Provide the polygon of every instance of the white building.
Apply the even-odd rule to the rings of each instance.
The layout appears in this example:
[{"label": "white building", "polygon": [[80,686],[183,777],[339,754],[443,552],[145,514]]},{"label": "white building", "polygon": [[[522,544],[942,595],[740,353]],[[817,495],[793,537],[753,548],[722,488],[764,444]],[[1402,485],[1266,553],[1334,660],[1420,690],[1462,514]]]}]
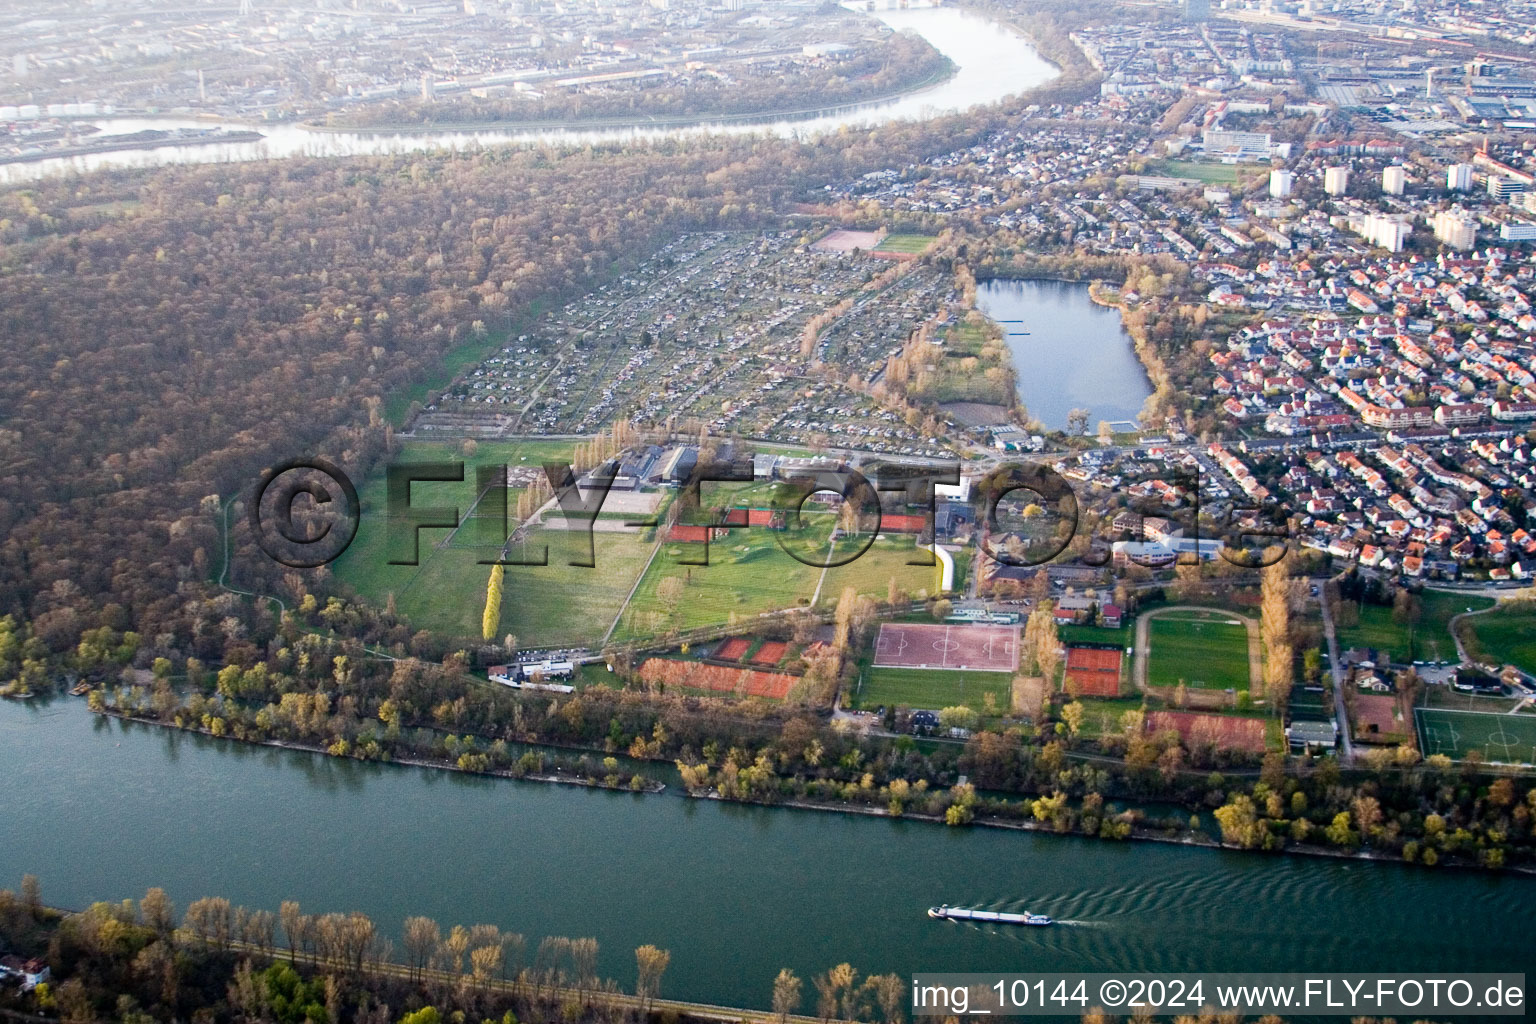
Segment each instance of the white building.
[{"label": "white building", "polygon": [[1450,165],[1447,169],[1447,189],[1453,191],[1471,191],[1474,181],[1472,165],[1463,163]]},{"label": "white building", "polygon": [[1384,169],[1382,183],[1383,192],[1392,195],[1403,195],[1406,187],[1406,172],[1403,167],[1394,165]]},{"label": "white building", "polygon": [[1394,253],[1401,252],[1411,231],[1409,224],[1401,217],[1373,213],[1360,218],[1354,217],[1349,218],[1349,226],[1373,244]]},{"label": "white building", "polygon": [[1350,172],[1348,168],[1342,167],[1330,167],[1325,170],[1324,177],[1324,191],[1328,194],[1334,196],[1342,196],[1347,192],[1350,178]]},{"label": "white building", "polygon": [[1292,194],[1294,183],[1294,175],[1290,170],[1276,169],[1271,172],[1269,180],[1269,193],[1272,198],[1287,198]]},{"label": "white building", "polygon": [[1207,156],[1225,160],[1249,161],[1269,158],[1275,152],[1271,133],[1206,129],[1203,134],[1204,149]]},{"label": "white building", "polygon": [[1496,202],[1509,203],[1513,202],[1515,197],[1526,192],[1526,184],[1522,181],[1493,175],[1489,175],[1487,179],[1487,192]]},{"label": "white building", "polygon": [[1500,225],[1500,239],[1504,241],[1536,241],[1536,223],[1522,222],[1507,222]]},{"label": "white building", "polygon": [[1476,240],[1476,224],[1467,214],[1459,210],[1447,210],[1437,213],[1432,222],[1435,238],[1447,246],[1457,249],[1466,250],[1474,248]]}]

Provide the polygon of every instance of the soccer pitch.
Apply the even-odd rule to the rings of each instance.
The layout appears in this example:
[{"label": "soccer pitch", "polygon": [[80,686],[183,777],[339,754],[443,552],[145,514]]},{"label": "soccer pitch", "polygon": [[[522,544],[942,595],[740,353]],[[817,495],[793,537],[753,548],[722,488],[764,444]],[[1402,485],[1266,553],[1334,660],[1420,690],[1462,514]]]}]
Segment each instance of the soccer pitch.
[{"label": "soccer pitch", "polygon": [[1425,755],[1443,754],[1456,760],[1464,759],[1470,751],[1477,751],[1485,761],[1536,766],[1536,716],[1429,708],[1417,708],[1415,714],[1421,749]]},{"label": "soccer pitch", "polygon": [[1156,617],[1150,621],[1147,684],[1152,687],[1175,687],[1182,680],[1188,687],[1221,690],[1229,688],[1237,690],[1249,688],[1248,642],[1246,628],[1224,613],[1187,612]]}]

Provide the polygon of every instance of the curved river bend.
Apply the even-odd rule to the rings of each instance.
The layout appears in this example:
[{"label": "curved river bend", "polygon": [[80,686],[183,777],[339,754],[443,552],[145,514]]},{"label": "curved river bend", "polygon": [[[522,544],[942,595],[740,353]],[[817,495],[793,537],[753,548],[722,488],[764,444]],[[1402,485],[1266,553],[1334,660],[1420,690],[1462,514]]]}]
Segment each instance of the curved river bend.
[{"label": "curved river bend", "polygon": [[[154,148],[0,165],[0,182],[32,180],[42,176],[107,168],[256,160],[303,155],[330,157],[409,152],[436,149],[465,150],[501,144],[578,144],[646,140],[712,133],[740,134],[759,133],[803,137],[847,127],[866,127],[889,121],[926,118],[1001,101],[1045,83],[1059,73],[1020,34],[976,14],[953,8],[878,11],[874,16],[896,30],[910,30],[922,36],[956,65],[955,73],[942,82],[890,100],[850,105],[836,113],[799,120],[752,120],[660,127],[639,123],[626,127],[500,131],[453,131],[409,133],[312,131],[298,125],[255,125],[267,137],[256,142]],[[149,128],[210,127],[214,122],[180,119],[137,119],[94,121],[114,133]]]},{"label": "curved river bend", "polygon": [[[274,910],[289,897],[313,911],[361,909],[394,933],[408,914],[426,914],[445,924],[487,922],[537,938],[547,934],[598,937],[604,973],[633,984],[633,947],[652,941],[674,953],[662,992],[680,998],[764,1008],[777,969],[788,965],[804,978],[845,960],[865,972],[1036,970],[1522,970],[1536,887],[1524,878],[1309,857],[1269,857],[1159,844],[1105,841],[690,800],[674,795],[644,796],[363,763],[223,741],[91,716],[81,700],[0,704],[0,816],[0,885],[15,887],[24,871],[41,876],[45,898],[67,907],[134,896],[162,884],[179,904],[207,894]],[[1068,923],[1044,930],[929,921],[924,909],[939,902],[1044,912]]]}]

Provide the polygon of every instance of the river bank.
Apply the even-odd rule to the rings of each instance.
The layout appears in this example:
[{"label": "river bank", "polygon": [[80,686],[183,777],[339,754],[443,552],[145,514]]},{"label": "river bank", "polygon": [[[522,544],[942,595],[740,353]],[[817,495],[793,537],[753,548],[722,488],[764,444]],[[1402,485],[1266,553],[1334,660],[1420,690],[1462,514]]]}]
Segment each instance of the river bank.
[{"label": "river bank", "polygon": [[[308,127],[297,122],[259,123],[264,138],[257,141],[152,148],[0,165],[0,182],[19,182],[56,174],[73,174],[109,168],[281,159],[287,157],[346,157],[435,151],[465,151],[504,145],[546,145],[569,146],[624,144],[716,134],[801,138],[853,128],[872,128],[894,121],[929,120],[1027,95],[1063,75],[1059,66],[1041,55],[1028,34],[987,14],[960,8],[934,8],[872,12],[895,31],[909,30],[919,34],[953,65],[953,72],[931,84],[908,88],[894,97],[835,104],[831,114],[779,118],[758,114],[738,120],[707,116],[683,118],[696,124],[671,124],[653,119],[622,119],[618,127],[536,127],[521,130],[501,125],[482,131],[447,125],[407,133]],[[111,118],[92,121],[106,131],[222,126],[245,131],[253,126],[237,120],[204,118],[190,113],[166,118]]]},{"label": "river bank", "polygon": [[[800,794],[783,799],[764,800],[720,793],[719,788],[693,789],[686,780],[680,792],[690,799],[769,808],[781,808],[912,821],[951,828],[979,827],[1121,843],[1139,842],[1248,853],[1286,854],[1381,863],[1405,863],[1401,856],[1365,848],[1348,849],[1293,840],[1276,849],[1259,850],[1219,841],[1200,829],[1142,825],[1143,808],[1134,801],[1108,796],[1107,801],[1124,809],[1114,812],[1108,805],[1096,816],[1102,823],[1119,822],[1121,831],[1084,831],[1074,827],[1060,828],[1055,822],[988,813],[986,800],[975,804],[975,813],[959,824],[948,822],[943,814],[904,808],[898,815],[883,807],[844,800],[826,800]],[[92,713],[142,725],[214,739],[297,752],[346,761],[399,765],[456,773],[654,795],[667,791],[667,784],[636,771],[585,775],[573,773],[463,767],[449,760],[420,755],[391,756],[386,759],[360,758],[348,753],[335,753],[320,745],[281,739],[257,739],[221,734],[205,728],[172,724],[110,708],[92,709]],[[1536,876],[1536,865],[1487,866],[1458,857],[1445,857],[1438,866]],[[602,757],[611,755],[595,748],[537,743],[529,747],[573,750]],[[992,801],[1015,801],[1015,807],[1028,808],[1029,794],[985,798]],[[665,758],[638,758],[643,763],[666,763]]]},{"label": "river bank", "polygon": [[625,784],[610,783],[602,778],[539,772],[518,773],[510,770],[464,768],[453,762],[418,755],[406,757],[391,757],[385,760],[352,757],[346,754],[334,754],[319,745],[289,740],[244,738],[219,734],[209,729],[181,726],[123,712],[112,708],[92,709],[92,713],[142,725],[188,733],[213,739],[308,753],[322,756],[383,765],[399,765],[481,776],[578,786],[588,788],[656,795],[666,790],[666,784],[635,773],[628,773],[629,782]]},{"label": "river bank", "polygon": [[945,57],[945,65],[919,80],[889,91],[867,97],[809,107],[732,112],[698,112],[682,114],[517,121],[490,120],[457,122],[441,121],[419,124],[384,123],[379,125],[302,121],[297,123],[306,130],[317,133],[345,133],[391,135],[414,135],[447,132],[523,132],[556,131],[560,132],[668,128],[689,128],[750,123],[778,123],[854,114],[869,106],[895,102],[911,94],[938,86],[955,75],[959,65]]},{"label": "river bank", "polygon": [[[1292,843],[1278,851],[1261,851],[1219,841],[1201,832],[1187,831],[1178,836],[1135,826],[1125,838],[1107,840],[1115,843],[1150,842],[1189,848],[1271,856],[1293,855],[1400,865],[1407,863],[1401,857],[1367,849],[1347,850],[1304,843]],[[731,798],[715,793],[702,794],[684,791],[684,795],[694,799],[750,804],[756,806],[859,815],[896,820],[912,820],[953,828],[939,815],[908,811],[895,815],[883,808],[843,802],[838,803],[800,799],[772,803]],[[1080,832],[1061,831],[1047,822],[978,815],[962,827],[978,827],[1037,833],[1081,839],[1107,839]],[[1520,865],[1491,869],[1472,862],[1442,860],[1435,866],[1483,873],[1536,876],[1536,866]]]},{"label": "river bank", "polygon": [[[627,798],[620,792],[570,785],[511,786],[470,774],[410,767],[397,771],[311,752],[235,743],[90,714],[83,701],[0,702],[0,770],[18,782],[7,790],[7,814],[46,827],[0,830],[0,860],[13,876],[39,874],[51,902],[70,907],[138,896],[159,885],[180,905],[207,895],[274,911],[287,899],[315,912],[360,910],[398,943],[400,923],[413,914],[456,923],[486,922],[529,937],[591,935],[601,942],[600,972],[632,987],[635,948],[649,942],[673,952],[664,994],[719,1005],[767,1009],[774,975],[786,966],[805,979],[847,961],[864,973],[1011,970],[1026,956],[1035,970],[1239,970],[1259,960],[1298,970],[1519,969],[1523,922],[1536,912],[1536,889],[1489,872],[1446,872],[1328,857],[1255,857],[1215,848],[1166,842],[1118,843],[1024,829],[953,828],[871,814],[797,813],[719,800]],[[1030,931],[932,922],[925,909],[941,903],[1043,913],[1070,925]],[[1349,929],[1319,933],[1316,920],[1349,920]],[[1403,907],[1433,914],[1432,929]]]}]

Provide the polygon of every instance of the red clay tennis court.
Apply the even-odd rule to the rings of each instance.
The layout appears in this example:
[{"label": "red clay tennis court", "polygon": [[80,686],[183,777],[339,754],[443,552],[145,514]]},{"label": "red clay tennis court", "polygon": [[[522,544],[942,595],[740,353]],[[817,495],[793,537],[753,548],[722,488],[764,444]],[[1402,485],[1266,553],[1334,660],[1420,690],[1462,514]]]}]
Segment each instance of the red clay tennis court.
[{"label": "red clay tennis court", "polygon": [[1254,753],[1263,753],[1266,748],[1265,723],[1258,719],[1187,712],[1154,711],[1147,715],[1146,726],[1148,732],[1155,733],[1171,728],[1177,731],[1187,747],[1211,746],[1223,749],[1243,750]]},{"label": "red clay tennis court", "polygon": [[1067,651],[1066,676],[1072,691],[1083,696],[1115,697],[1119,695],[1122,653],[1119,648],[1069,647]]},{"label": "red clay tennis court", "polygon": [[971,624],[950,625],[935,624],[883,624],[876,641],[874,667],[915,668],[1010,672],[1018,668],[1018,626]]},{"label": "red clay tennis court", "polygon": [[744,637],[732,637],[720,645],[713,656],[720,660],[737,661],[744,655],[750,646],[750,641]]},{"label": "red clay tennis court", "polygon": [[765,666],[776,666],[784,656],[788,648],[787,642],[777,641],[766,641],[759,649],[750,660],[750,664]]}]

